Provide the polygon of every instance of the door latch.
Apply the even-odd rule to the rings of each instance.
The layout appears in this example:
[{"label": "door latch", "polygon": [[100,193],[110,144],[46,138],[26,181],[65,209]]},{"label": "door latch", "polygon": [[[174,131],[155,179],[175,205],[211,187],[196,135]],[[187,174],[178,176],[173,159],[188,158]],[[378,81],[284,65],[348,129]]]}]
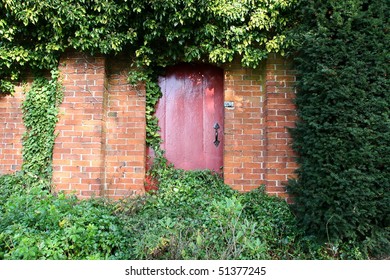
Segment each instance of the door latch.
[{"label": "door latch", "polygon": [[213,142],[216,147],[218,147],[220,143],[220,141],[218,139],[218,130],[220,127],[218,123],[215,123],[213,128],[215,129],[215,138],[214,142]]}]

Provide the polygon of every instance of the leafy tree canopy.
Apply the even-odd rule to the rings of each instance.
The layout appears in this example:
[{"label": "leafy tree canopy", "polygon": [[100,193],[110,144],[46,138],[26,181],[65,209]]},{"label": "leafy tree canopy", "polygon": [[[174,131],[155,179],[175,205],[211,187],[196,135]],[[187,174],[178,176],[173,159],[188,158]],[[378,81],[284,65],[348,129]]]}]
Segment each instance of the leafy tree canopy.
[{"label": "leafy tree canopy", "polygon": [[141,0],[133,1],[121,0],[117,1],[109,0],[0,0],[0,92],[12,92],[12,81],[16,81],[26,68],[39,69],[48,69],[56,66],[60,55],[68,48],[89,53],[113,54],[125,51],[135,56],[138,66],[165,65],[178,61],[208,61],[218,63],[230,61],[237,55],[241,56],[243,65],[255,67],[269,52],[281,50],[286,42],[284,34],[291,22],[290,17],[297,0]]}]

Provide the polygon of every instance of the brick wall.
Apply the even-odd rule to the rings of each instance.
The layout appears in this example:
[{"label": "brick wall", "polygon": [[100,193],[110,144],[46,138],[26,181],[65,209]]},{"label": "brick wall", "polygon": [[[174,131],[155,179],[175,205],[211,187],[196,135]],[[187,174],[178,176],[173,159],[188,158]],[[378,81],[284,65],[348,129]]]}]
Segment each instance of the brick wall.
[{"label": "brick wall", "polygon": [[267,192],[277,195],[281,197],[288,198],[284,184],[290,178],[294,177],[294,171],[297,167],[295,160],[295,155],[291,147],[292,140],[288,129],[294,127],[297,119],[296,110],[294,102],[295,94],[295,84],[296,78],[295,73],[290,62],[274,54],[267,59],[266,72],[266,97],[264,107],[265,135],[265,143],[266,147],[265,154],[265,172],[264,177]]},{"label": "brick wall", "polygon": [[22,137],[25,131],[25,129],[22,118],[22,110],[21,108],[24,97],[23,91],[21,86],[16,86],[14,96],[8,95],[0,94],[0,175],[12,173],[21,169],[22,161]]},{"label": "brick wall", "polygon": [[[70,52],[62,57],[59,67],[64,88],[64,100],[61,106],[53,158],[53,182],[57,191],[75,192],[79,197],[99,196],[103,195],[115,198],[144,193],[145,161],[145,92],[143,87],[132,88],[127,82],[127,78],[129,61],[122,57],[87,56],[79,53]],[[234,102],[234,108],[225,108],[224,181],[235,189],[246,192],[265,183],[267,192],[283,197],[288,197],[284,185],[296,168],[288,128],[293,127],[296,119],[295,107],[293,103],[295,76],[291,66],[286,60],[271,54],[269,59],[256,69],[243,69],[238,62],[224,66],[225,79],[224,84],[224,100]],[[20,169],[22,163],[21,150],[21,140],[24,130],[22,121],[21,104],[24,96],[19,86],[14,96],[0,96],[0,173],[9,173]]]},{"label": "brick wall", "polygon": [[265,183],[267,192],[286,198],[288,197],[284,184],[290,178],[294,176],[294,171],[297,167],[291,145],[291,139],[288,129],[294,126],[297,117],[293,100],[295,96],[295,73],[288,61],[272,53],[267,61],[256,69],[243,69],[238,62],[225,66],[225,101],[234,101],[234,108],[225,108],[225,140],[224,163],[224,176],[225,182],[240,191],[247,191],[255,188]]},{"label": "brick wall", "polygon": [[145,143],[146,139],[145,116],[145,92],[144,88],[135,88],[129,85],[127,80],[130,62],[123,58],[112,58],[107,61],[107,90],[105,95],[104,132],[105,144],[104,149],[105,155],[104,178],[105,194],[111,197],[118,198],[130,195],[143,193],[144,189],[145,167]]},{"label": "brick wall", "polygon": [[79,197],[98,196],[103,195],[116,198],[143,192],[143,179],[145,175],[145,95],[143,90],[133,89],[127,82],[127,71],[126,67],[129,63],[121,58],[110,59],[98,56],[92,57],[77,53],[69,53],[61,59],[59,68],[62,74],[64,90],[64,100],[60,108],[60,119],[57,125],[58,135],[54,149],[53,162],[54,171],[53,176],[53,182],[57,191],[75,192]]},{"label": "brick wall", "polygon": [[256,69],[243,69],[239,62],[224,66],[225,74],[224,88],[225,95],[224,100],[230,102],[234,102],[234,108],[225,108],[225,136],[224,159],[224,179],[227,184],[240,191],[247,191],[257,187],[264,183],[264,162],[265,158],[264,149],[264,103],[265,95],[264,88],[265,84],[264,77],[264,65]]},{"label": "brick wall", "polygon": [[101,195],[102,188],[103,162],[103,155],[102,150],[103,144],[102,137],[103,131],[102,127],[103,119],[103,102],[105,86],[105,57],[91,57],[76,53],[69,53],[62,58],[59,66],[62,76],[62,81],[64,89],[64,100],[60,107],[60,112],[59,121],[56,128],[58,135],[55,143],[53,155],[53,182],[57,191],[74,192],[81,197],[95,195]]}]

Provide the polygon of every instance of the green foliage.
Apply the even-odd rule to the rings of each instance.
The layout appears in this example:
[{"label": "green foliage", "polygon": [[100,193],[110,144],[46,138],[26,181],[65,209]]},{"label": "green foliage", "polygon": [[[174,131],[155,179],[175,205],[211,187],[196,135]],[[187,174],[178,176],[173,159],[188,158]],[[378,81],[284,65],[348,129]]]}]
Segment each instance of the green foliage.
[{"label": "green foliage", "polygon": [[299,156],[298,180],[290,183],[290,189],[296,196],[295,210],[302,225],[308,234],[315,234],[322,239],[334,244],[339,242],[357,244],[363,253],[376,256],[388,255],[390,251],[390,116],[389,47],[390,43],[389,22],[389,1],[376,0],[326,1],[311,1],[301,0],[301,7],[303,11],[297,44],[296,63],[298,74],[298,92],[296,100],[300,120],[293,131],[294,147]]},{"label": "green foliage", "polygon": [[263,188],[247,194],[241,194],[223,183],[219,175],[209,171],[190,171],[178,170],[166,164],[166,159],[158,156],[151,173],[159,181],[159,190],[155,193],[149,194],[135,207],[131,207],[131,214],[124,211],[128,231],[132,233],[133,243],[132,251],[135,259],[281,259],[290,259],[301,255],[297,240],[300,233],[295,226],[295,220],[285,201],[266,195]]},{"label": "green foliage", "polygon": [[149,65],[153,64],[164,66],[180,61],[196,61],[205,60],[211,62],[218,63],[231,61],[237,55],[242,56],[243,65],[255,67],[270,51],[278,51],[285,41],[284,33],[289,25],[289,17],[296,1],[277,0],[273,1],[256,1],[248,0],[232,1],[220,0],[216,1],[198,0],[172,0],[170,1],[143,1],[137,4],[137,10],[142,17],[136,29],[142,42],[135,52],[142,65]]},{"label": "green foliage", "polygon": [[242,202],[245,206],[244,211],[245,215],[251,219],[256,221],[256,235],[263,238],[270,255],[274,258],[284,259],[299,258],[299,250],[301,234],[304,234],[298,228],[295,217],[293,215],[288,204],[283,202],[281,199],[266,193],[264,187],[256,189],[242,195]]},{"label": "green foliage", "polygon": [[[131,25],[132,19],[132,5],[124,1],[87,1],[83,0],[77,1],[63,1],[55,0],[51,1],[19,0],[1,0],[0,8],[0,79],[15,81],[23,70],[30,68],[35,69],[51,69],[57,66],[60,54],[68,48],[72,48],[82,51],[108,53],[121,51],[124,47],[135,42],[136,34]],[[8,90],[0,87],[0,92]]]},{"label": "green foliage", "polygon": [[316,243],[314,239],[303,237],[295,219],[285,201],[267,195],[262,187],[247,193],[239,193],[223,183],[219,175],[208,171],[190,171],[176,170],[167,164],[163,157],[158,162],[166,167],[154,171],[161,180],[158,192],[135,198],[128,198],[115,202],[99,199],[79,200],[75,197],[62,194],[53,195],[43,188],[39,181],[22,172],[0,177],[0,259],[244,259],[332,259],[361,258],[365,257],[355,244],[334,243],[323,246]]},{"label": "green foliage", "polygon": [[39,77],[35,79],[30,89],[25,92],[26,97],[22,107],[23,113],[23,119],[26,130],[23,139],[23,163],[22,170],[27,173],[43,180],[51,181],[52,171],[52,154],[56,135],[54,133],[56,124],[58,120],[58,107],[62,100],[62,96],[61,85],[58,80],[58,71],[52,71],[52,76],[50,80],[43,77]]},{"label": "green foliage", "polygon": [[160,149],[161,138],[159,134],[159,130],[160,130],[157,117],[155,115],[156,110],[156,106],[159,100],[162,95],[161,88],[159,87],[158,80],[159,67],[154,67],[153,69],[149,68],[145,68],[136,70],[129,71],[129,81],[133,86],[137,86],[141,82],[145,84],[146,98],[145,114],[146,122],[146,144],[151,147],[156,151]]},{"label": "green foliage", "polygon": [[158,124],[158,119],[155,115],[156,110],[156,106],[162,94],[161,90],[158,83],[158,79],[155,74],[154,77],[149,79],[146,83],[146,106],[145,110],[146,110],[145,114],[146,120],[146,144],[156,150],[160,148],[161,138],[158,132],[159,132],[160,128]]},{"label": "green foliage", "polygon": [[63,194],[53,195],[39,185],[33,186],[26,185],[22,174],[4,176],[0,178],[0,259],[114,259],[128,258],[127,246],[125,242],[127,236],[122,232],[123,226],[120,219],[113,214],[113,205],[99,199],[79,200],[74,196],[67,196]]},{"label": "green foliage", "polygon": [[0,210],[2,213],[5,201],[7,201],[10,196],[14,194],[15,195],[21,192],[25,179],[22,173],[14,173],[16,174],[12,174],[0,176]]},{"label": "green foliage", "polygon": [[51,69],[57,66],[59,57],[68,48],[90,53],[115,54],[125,50],[136,56],[137,66],[168,65],[180,61],[197,61],[224,62],[231,61],[235,55],[241,55],[243,64],[255,67],[269,52],[281,50],[286,42],[284,32],[290,25],[289,17],[296,1],[280,0],[265,1],[237,0],[232,1],[220,0],[181,0],[159,1],[152,0],[140,1],[115,1],[111,0],[101,1],[88,1],[82,0],[72,1],[56,0],[46,1],[24,0],[1,0],[0,5],[0,92],[10,92],[10,83],[19,79],[21,73],[27,69]]}]

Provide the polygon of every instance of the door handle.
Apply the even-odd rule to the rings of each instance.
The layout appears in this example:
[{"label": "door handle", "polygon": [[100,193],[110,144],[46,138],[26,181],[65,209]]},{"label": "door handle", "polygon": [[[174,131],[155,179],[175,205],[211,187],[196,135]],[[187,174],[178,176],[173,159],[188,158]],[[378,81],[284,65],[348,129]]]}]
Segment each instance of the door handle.
[{"label": "door handle", "polygon": [[217,148],[220,143],[220,141],[218,139],[218,130],[220,127],[218,123],[215,123],[213,129],[214,127],[215,133],[215,139],[213,143]]}]

